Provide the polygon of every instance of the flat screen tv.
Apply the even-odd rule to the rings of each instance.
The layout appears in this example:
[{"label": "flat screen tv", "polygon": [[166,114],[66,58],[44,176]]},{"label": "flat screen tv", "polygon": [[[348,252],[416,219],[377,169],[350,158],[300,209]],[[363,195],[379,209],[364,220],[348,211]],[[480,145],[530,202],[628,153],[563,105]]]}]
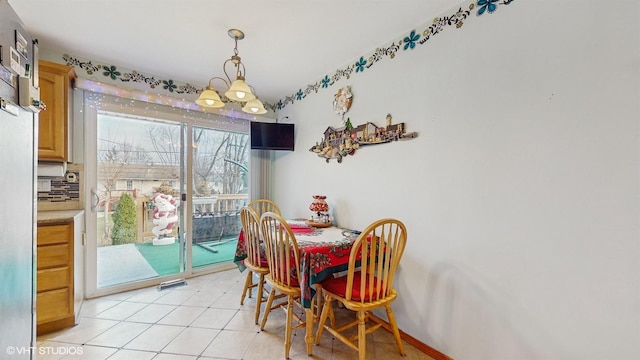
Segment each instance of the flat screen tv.
[{"label": "flat screen tv", "polygon": [[290,123],[274,123],[258,122],[252,121],[250,127],[251,149],[262,150],[283,150],[294,151],[294,124]]}]

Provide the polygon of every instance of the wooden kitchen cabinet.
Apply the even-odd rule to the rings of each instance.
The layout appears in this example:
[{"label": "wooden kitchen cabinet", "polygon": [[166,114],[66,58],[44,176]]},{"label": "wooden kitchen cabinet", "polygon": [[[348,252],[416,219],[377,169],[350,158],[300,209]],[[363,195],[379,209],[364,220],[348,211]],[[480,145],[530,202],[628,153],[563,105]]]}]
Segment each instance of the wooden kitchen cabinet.
[{"label": "wooden kitchen cabinet", "polygon": [[38,161],[69,162],[69,149],[71,116],[72,108],[71,104],[72,98],[72,85],[76,75],[73,67],[41,60],[39,60],[39,78],[40,98],[47,108],[39,113],[38,157]]},{"label": "wooden kitchen cabinet", "polygon": [[74,302],[74,223],[72,222],[57,224],[38,225],[37,240],[37,293],[36,302],[37,324],[37,334],[40,335],[75,325]]}]

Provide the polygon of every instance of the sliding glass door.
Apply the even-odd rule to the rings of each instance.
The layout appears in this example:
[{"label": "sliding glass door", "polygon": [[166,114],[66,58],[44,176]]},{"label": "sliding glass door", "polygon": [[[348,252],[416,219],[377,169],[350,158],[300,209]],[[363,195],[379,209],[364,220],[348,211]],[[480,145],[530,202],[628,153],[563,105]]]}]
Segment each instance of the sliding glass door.
[{"label": "sliding glass door", "polygon": [[180,198],[183,192],[184,156],[183,157],[185,124],[148,119],[125,117],[117,114],[99,113],[97,117],[97,156],[96,161],[98,174],[95,195],[99,200],[96,210],[97,218],[97,286],[101,288],[152,278],[174,275],[184,272],[184,236],[178,229],[184,229]]},{"label": "sliding glass door", "polygon": [[148,286],[198,273],[231,266],[241,226],[238,210],[248,202],[249,174],[248,121],[200,113],[194,114],[164,106],[150,105],[144,102],[129,100],[122,106],[120,98],[91,94],[85,100],[85,167],[90,195],[90,210],[86,212],[87,225],[86,232],[87,296],[92,297],[144,286]]},{"label": "sliding glass door", "polygon": [[241,224],[239,214],[241,207],[248,203],[248,159],[249,151],[247,134],[221,131],[197,126],[193,128],[193,158],[192,224],[192,259],[194,268],[215,264],[233,259]]}]

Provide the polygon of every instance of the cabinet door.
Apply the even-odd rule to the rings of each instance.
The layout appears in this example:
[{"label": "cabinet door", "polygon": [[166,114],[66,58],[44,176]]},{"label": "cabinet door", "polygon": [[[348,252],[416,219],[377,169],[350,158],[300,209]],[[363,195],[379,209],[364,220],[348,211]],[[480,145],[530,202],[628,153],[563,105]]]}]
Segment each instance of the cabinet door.
[{"label": "cabinet door", "polygon": [[70,93],[71,81],[75,76],[72,67],[51,63],[44,61],[40,61],[39,66],[39,74],[40,96],[46,107],[39,115],[38,156],[38,160],[64,162],[69,160],[68,155],[69,151],[68,146]]},{"label": "cabinet door", "polygon": [[51,290],[68,287],[72,281],[72,277],[71,270],[69,266],[63,266],[59,267],[37,271],[37,292],[40,293]]},{"label": "cabinet door", "polygon": [[71,251],[71,246],[68,242],[67,244],[62,244],[43,246],[38,246],[37,255],[37,270],[44,269],[65,266],[69,266],[72,260],[71,257],[72,249]]},{"label": "cabinet door", "polygon": [[37,236],[37,295],[36,299],[37,331],[38,335],[72,326],[75,320],[74,309],[74,279],[73,275],[74,267],[73,261],[74,257],[74,223],[39,225]]},{"label": "cabinet door", "polygon": [[38,246],[47,245],[58,244],[62,243],[67,245],[73,237],[74,233],[72,223],[67,224],[47,225],[42,225],[38,226],[37,241]]},{"label": "cabinet door", "polygon": [[60,289],[38,293],[36,301],[37,311],[37,323],[40,324],[50,321],[73,316],[72,300],[70,303],[69,299],[72,298],[72,291],[69,287]]}]

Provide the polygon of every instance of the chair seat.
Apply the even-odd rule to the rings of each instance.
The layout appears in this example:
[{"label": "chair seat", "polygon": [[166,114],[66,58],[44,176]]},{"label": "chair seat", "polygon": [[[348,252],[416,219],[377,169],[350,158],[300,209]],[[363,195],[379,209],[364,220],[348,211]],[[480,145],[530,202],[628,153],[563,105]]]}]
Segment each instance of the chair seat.
[{"label": "chair seat", "polygon": [[268,264],[265,264],[265,261],[261,261],[260,265],[256,266],[251,263],[247,262],[245,258],[244,266],[253,271],[253,272],[265,274],[269,272]]},{"label": "chair seat", "polygon": [[[377,301],[381,291],[379,291],[384,288],[384,282],[380,284],[382,285],[380,289],[377,287],[377,277],[373,276],[374,283],[376,284],[371,291],[368,287],[365,287],[364,297],[360,294],[361,282],[361,274],[359,271],[354,273],[354,277],[351,300],[360,301],[364,298],[367,302],[369,299]],[[323,290],[325,290],[341,297],[346,297],[347,283],[347,275],[336,278],[330,278],[321,282]],[[366,274],[366,282],[368,283],[370,279],[370,275]],[[378,294],[371,299],[370,294]]]},{"label": "chair seat", "polygon": [[259,267],[264,268],[268,271],[268,263],[266,259],[265,257],[265,259],[261,259],[260,262]]}]

